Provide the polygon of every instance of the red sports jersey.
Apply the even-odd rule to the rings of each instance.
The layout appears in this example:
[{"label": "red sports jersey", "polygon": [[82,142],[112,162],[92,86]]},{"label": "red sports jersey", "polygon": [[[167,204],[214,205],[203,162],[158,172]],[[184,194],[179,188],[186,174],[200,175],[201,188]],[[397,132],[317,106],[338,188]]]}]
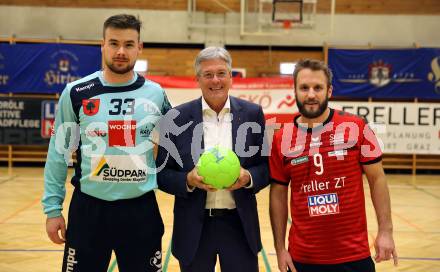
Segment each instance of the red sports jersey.
[{"label": "red sports jersey", "polygon": [[298,126],[297,122],[299,115],[295,117],[293,124],[285,124],[283,128],[275,134],[270,159],[270,171],[273,182],[291,186],[291,213],[292,223],[289,234],[289,251],[295,261],[313,264],[334,264],[358,260],[370,256],[367,228],[362,177],[362,164],[371,164],[381,160],[382,153],[374,134],[363,119],[345,112],[331,109],[329,117],[321,126],[311,129]]}]

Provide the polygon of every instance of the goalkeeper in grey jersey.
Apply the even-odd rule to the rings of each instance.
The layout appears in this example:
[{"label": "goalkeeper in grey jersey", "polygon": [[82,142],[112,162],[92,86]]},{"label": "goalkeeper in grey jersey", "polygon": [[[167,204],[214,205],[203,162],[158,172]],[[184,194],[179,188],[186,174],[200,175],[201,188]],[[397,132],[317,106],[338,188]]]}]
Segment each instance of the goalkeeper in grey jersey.
[{"label": "goalkeeper in grey jersey", "polygon": [[[53,135],[50,142],[44,176],[44,195],[42,200],[44,211],[47,216],[46,228],[49,238],[55,243],[60,244],[65,243],[63,271],[106,272],[113,250],[117,258],[120,272],[161,271],[161,240],[164,228],[153,189],[157,188],[155,164],[153,154],[152,132],[161,117],[171,108],[163,89],[157,84],[147,80],[133,71],[134,64],[142,49],[140,38],[141,21],[130,15],[116,15],[107,19],[104,24],[104,38],[101,46],[104,62],[104,69],[67,85],[60,97]],[[77,156],[74,175],[71,182],[75,187],[69,209],[67,231],[64,217],[61,212],[65,194],[65,182],[67,174],[69,152],[74,150]]]}]

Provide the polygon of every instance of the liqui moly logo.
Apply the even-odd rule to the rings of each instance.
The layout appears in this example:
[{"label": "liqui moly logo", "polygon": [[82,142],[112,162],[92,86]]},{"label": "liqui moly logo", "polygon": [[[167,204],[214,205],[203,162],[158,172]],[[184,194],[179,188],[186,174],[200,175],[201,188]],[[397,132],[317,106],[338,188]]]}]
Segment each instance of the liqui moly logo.
[{"label": "liqui moly logo", "polygon": [[338,197],[336,193],[329,193],[331,194],[327,194],[308,196],[308,202],[309,212],[310,216],[319,216],[324,215],[335,214],[339,213],[339,204]]}]

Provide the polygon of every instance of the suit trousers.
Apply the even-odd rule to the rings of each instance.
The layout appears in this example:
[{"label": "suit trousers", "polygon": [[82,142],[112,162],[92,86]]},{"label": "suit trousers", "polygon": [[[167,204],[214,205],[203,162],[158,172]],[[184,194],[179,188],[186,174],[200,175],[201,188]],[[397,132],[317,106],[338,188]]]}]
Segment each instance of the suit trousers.
[{"label": "suit trousers", "polygon": [[181,272],[201,272],[214,271],[218,254],[221,270],[223,272],[254,272],[258,271],[258,256],[253,253],[249,246],[242,226],[241,221],[236,209],[226,213],[211,213],[207,209],[205,213],[203,227],[201,236],[196,254],[190,265],[186,266],[180,263]]}]

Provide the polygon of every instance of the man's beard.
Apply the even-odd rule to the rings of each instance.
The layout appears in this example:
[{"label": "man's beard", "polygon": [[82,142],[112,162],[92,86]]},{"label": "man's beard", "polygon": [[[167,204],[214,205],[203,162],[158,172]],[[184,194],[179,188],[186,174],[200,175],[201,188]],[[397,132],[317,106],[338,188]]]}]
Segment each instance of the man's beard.
[{"label": "man's beard", "polygon": [[121,67],[121,68],[116,67],[113,63],[109,62],[106,61],[106,65],[113,73],[118,74],[125,74],[133,70],[135,65],[133,62],[133,64],[129,64],[125,67]]},{"label": "man's beard", "polygon": [[[322,115],[327,108],[328,106],[328,97],[326,96],[325,100],[321,103],[318,102],[319,106],[317,110],[315,111],[310,111],[306,110],[305,105],[306,104],[301,103],[297,98],[296,100],[297,106],[300,113],[305,117],[309,119],[313,119],[318,117]],[[315,102],[314,100],[310,101],[311,100],[304,102]]]}]

